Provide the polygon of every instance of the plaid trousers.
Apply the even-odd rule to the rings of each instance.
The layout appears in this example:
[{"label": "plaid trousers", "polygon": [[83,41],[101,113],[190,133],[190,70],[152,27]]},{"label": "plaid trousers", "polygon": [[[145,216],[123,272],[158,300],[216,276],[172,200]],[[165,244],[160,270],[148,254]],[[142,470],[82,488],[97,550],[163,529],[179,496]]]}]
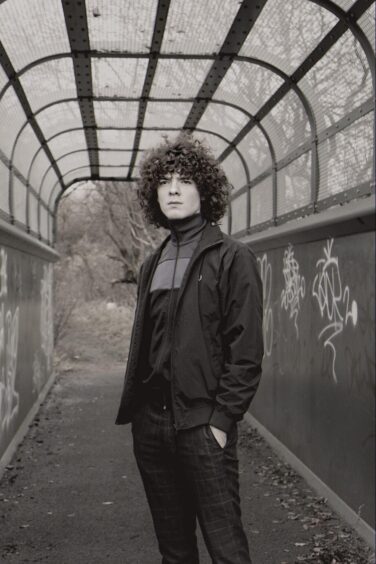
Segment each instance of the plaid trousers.
[{"label": "plaid trousers", "polygon": [[222,448],[214,437],[209,424],[175,432],[171,409],[159,401],[148,401],[139,411],[132,422],[133,444],[135,457],[142,479],[152,516],[163,564],[199,564],[199,559],[196,535],[196,517],[199,522],[203,537],[213,564],[251,564],[247,540],[241,521],[237,450],[237,425],[228,433],[226,446]]}]

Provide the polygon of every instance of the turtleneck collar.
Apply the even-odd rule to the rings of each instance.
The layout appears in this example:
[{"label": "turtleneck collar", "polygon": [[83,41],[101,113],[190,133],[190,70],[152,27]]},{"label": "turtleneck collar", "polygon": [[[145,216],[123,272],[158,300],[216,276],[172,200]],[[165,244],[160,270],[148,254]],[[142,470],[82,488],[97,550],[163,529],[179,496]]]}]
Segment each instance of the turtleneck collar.
[{"label": "turtleneck collar", "polygon": [[178,241],[180,244],[184,244],[190,241],[196,237],[203,229],[208,222],[199,213],[187,217],[182,219],[172,220],[169,221],[169,225],[171,232],[171,240],[175,245]]}]

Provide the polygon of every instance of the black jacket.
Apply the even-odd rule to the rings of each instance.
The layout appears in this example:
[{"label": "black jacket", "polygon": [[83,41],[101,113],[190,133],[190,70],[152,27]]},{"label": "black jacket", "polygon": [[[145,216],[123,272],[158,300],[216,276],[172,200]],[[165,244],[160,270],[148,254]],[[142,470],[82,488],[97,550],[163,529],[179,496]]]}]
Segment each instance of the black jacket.
[{"label": "black jacket", "polygon": [[[218,226],[208,224],[187,268],[178,294],[173,325],[171,349],[171,383],[172,403],[176,430],[207,423],[228,432],[234,421],[240,420],[248,408],[260,381],[263,352],[262,321],[262,287],[255,256],[248,246],[223,234]],[[144,319],[151,281],[164,243],[144,261],[140,272],[137,303],[123,391],[116,424],[130,423],[142,400],[142,380],[145,376],[147,358]]]}]

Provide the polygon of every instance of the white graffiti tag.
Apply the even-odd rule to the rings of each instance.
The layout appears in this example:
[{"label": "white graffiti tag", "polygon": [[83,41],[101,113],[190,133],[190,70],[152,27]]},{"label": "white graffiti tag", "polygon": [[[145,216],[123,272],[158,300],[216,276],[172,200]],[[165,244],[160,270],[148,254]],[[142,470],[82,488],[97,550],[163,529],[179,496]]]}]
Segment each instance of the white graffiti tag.
[{"label": "white graffiti tag", "polygon": [[47,369],[50,370],[52,361],[53,349],[53,342],[54,338],[53,331],[53,318],[52,295],[52,280],[53,276],[52,271],[52,265],[43,266],[43,276],[41,282],[41,311],[40,320],[41,342],[41,347],[46,357],[47,365]]},{"label": "white graffiti tag", "polygon": [[347,323],[351,319],[353,326],[357,326],[358,312],[357,302],[353,300],[350,307],[350,291],[348,285],[343,289],[339,268],[338,257],[332,257],[332,252],[334,239],[329,239],[324,250],[324,258],[317,261],[316,266],[318,270],[313,282],[312,295],[316,298],[319,305],[321,317],[326,319],[327,323],[318,336],[319,339],[324,338],[324,347],[329,347],[332,351],[332,375],[335,382],[338,383],[335,367],[336,356],[337,354],[333,339],[342,332]]},{"label": "white graffiti tag", "polygon": [[285,281],[285,287],[281,293],[281,307],[289,311],[289,318],[294,320],[294,324],[297,338],[299,338],[299,330],[297,320],[300,309],[300,301],[305,295],[305,278],[299,274],[299,265],[294,255],[294,251],[292,245],[289,245],[288,249],[284,251],[283,264],[283,273]]},{"label": "white graffiti tag", "polygon": [[270,356],[272,351],[273,339],[273,313],[271,303],[272,275],[272,268],[267,259],[267,254],[265,253],[262,257],[257,259],[260,269],[260,275],[262,280],[263,290],[263,329],[264,341],[265,355]]},{"label": "white graffiti tag", "polygon": [[13,316],[10,310],[5,313],[4,304],[0,304],[0,420],[1,430],[6,430],[18,412],[19,406],[19,395],[15,389],[19,328],[19,307],[16,310]]}]

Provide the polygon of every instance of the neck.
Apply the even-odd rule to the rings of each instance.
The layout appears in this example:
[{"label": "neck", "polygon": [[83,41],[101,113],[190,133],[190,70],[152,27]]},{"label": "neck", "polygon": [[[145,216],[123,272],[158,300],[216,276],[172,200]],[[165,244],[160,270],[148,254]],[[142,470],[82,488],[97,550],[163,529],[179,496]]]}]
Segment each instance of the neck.
[{"label": "neck", "polygon": [[203,229],[207,222],[201,215],[202,214],[198,213],[187,217],[182,219],[173,220],[169,220],[169,225],[171,232],[171,239],[175,244],[178,240],[180,243],[184,243],[190,240],[196,236]]}]

